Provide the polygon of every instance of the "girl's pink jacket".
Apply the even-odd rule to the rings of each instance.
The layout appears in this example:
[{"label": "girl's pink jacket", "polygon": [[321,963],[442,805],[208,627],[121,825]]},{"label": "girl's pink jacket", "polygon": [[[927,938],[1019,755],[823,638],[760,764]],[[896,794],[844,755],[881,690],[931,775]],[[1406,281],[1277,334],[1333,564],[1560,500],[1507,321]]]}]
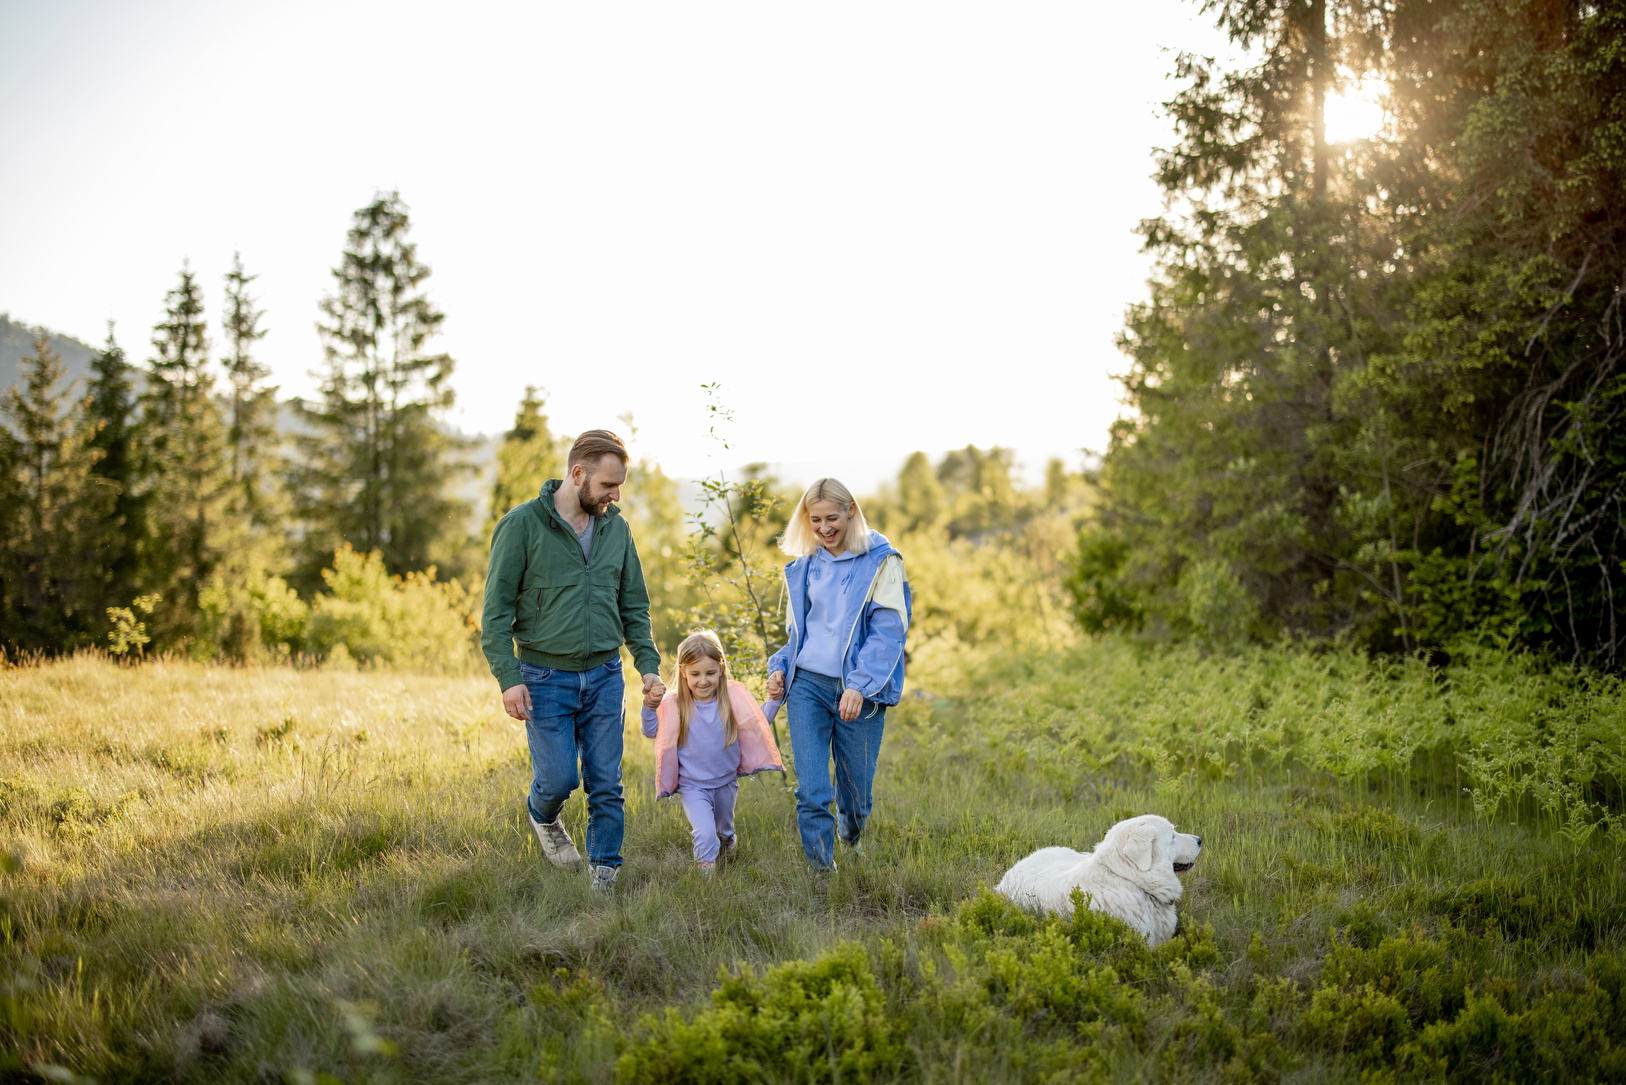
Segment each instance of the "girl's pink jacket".
[{"label": "girl's pink jacket", "polygon": [[[785,771],[765,715],[742,682],[730,681],[728,689],[733,716],[737,727],[740,762],[737,772],[741,777],[764,771]],[[664,798],[677,792],[679,775],[677,738],[678,732],[678,709],[676,692],[667,692],[657,711],[657,726],[655,742],[657,797]]]}]

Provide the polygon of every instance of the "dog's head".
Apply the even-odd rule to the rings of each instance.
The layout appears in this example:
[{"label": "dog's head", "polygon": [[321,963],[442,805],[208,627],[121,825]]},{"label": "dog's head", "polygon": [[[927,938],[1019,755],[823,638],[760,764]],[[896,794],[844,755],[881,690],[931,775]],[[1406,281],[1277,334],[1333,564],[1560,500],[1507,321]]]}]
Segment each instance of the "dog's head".
[{"label": "dog's head", "polygon": [[1165,881],[1178,885],[1176,876],[1192,869],[1202,846],[1202,837],[1177,832],[1173,824],[1159,815],[1143,815],[1113,824],[1095,853],[1103,856],[1120,875],[1145,886]]}]

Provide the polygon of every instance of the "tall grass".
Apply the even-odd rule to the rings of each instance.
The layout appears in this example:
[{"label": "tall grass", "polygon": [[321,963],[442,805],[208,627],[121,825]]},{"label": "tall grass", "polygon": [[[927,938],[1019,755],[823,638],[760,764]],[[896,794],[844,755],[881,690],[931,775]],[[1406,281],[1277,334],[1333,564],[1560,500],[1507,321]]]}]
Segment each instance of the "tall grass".
[{"label": "tall grass", "polygon": [[[269,1081],[716,1080],[1036,1080],[1411,1076],[1606,1078],[1621,1067],[1607,1030],[1626,1028],[1618,961],[1626,950],[1626,879],[1616,826],[1619,690],[1503,656],[1464,660],[1445,671],[1281,650],[1228,659],[1146,654],[1108,642],[1068,652],[991,659],[951,697],[912,696],[891,713],[866,853],[825,880],[806,873],[787,792],[753,780],[741,788],[741,858],[708,881],[694,871],[681,811],[654,800],[648,744],[628,734],[626,866],[613,902],[543,864],[520,808],[529,772],[520,726],[501,714],[490,680],[155,664],[131,669],[84,657],[9,670],[0,681],[0,1055],[14,1076],[91,1075],[101,1080]],[[1206,838],[1173,948],[1151,955],[1109,925],[1038,923],[977,892],[1016,858],[1047,843],[1090,847],[1114,819],[1157,810]],[[1566,831],[1581,801],[1590,835]],[[564,814],[580,836],[581,797]],[[1462,1050],[1501,1060],[1487,1070]]]}]

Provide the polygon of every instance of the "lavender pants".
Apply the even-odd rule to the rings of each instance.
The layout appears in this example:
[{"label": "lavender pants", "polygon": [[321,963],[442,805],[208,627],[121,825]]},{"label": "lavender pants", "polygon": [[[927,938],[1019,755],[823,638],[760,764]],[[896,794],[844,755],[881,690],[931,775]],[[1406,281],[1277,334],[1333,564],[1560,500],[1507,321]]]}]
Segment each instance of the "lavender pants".
[{"label": "lavender pants", "polygon": [[695,860],[699,862],[712,862],[717,859],[721,845],[734,837],[734,815],[738,786],[737,779],[715,788],[701,788],[681,786],[677,793],[690,824]]}]

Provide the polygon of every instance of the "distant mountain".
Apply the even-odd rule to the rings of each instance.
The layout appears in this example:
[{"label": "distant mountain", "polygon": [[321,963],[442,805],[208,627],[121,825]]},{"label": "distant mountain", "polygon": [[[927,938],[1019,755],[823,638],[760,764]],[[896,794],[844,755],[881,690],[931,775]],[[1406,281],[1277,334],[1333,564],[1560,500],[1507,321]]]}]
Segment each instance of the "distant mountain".
[{"label": "distant mountain", "polygon": [[[0,312],[0,390],[14,385],[21,376],[21,359],[32,355],[34,340],[41,331],[49,331],[14,321],[6,314]],[[98,350],[69,336],[51,332],[51,347],[61,355],[67,381],[90,377],[90,363]]]}]

